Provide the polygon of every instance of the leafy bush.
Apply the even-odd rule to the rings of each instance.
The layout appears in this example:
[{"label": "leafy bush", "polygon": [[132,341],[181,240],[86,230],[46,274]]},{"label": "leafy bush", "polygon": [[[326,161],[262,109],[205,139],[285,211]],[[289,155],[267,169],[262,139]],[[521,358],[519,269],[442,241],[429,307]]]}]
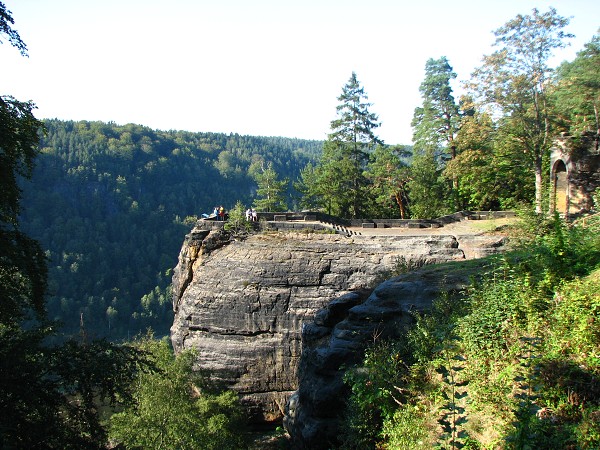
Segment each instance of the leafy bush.
[{"label": "leafy bush", "polygon": [[192,366],[195,355],[191,352],[185,352],[175,357],[166,339],[158,341],[147,337],[139,341],[137,345],[145,352],[154,363],[156,370],[139,373],[133,399],[123,411],[114,414],[110,419],[110,438],[126,448],[201,449],[237,450],[244,447],[244,416],[235,392],[212,392],[197,374],[192,373]]},{"label": "leafy bush", "polygon": [[406,404],[399,407],[390,419],[386,420],[383,425],[382,434],[386,441],[386,447],[392,449],[415,450],[420,450],[434,447],[428,427],[428,422],[430,414],[425,405],[417,404]]},{"label": "leafy bush", "polygon": [[[444,295],[434,303],[429,312],[415,316],[415,323],[401,344],[388,344],[387,350],[402,348],[403,367],[398,368],[386,363],[385,349],[369,353],[362,368],[354,370],[347,380],[352,386],[352,414],[360,419],[346,423],[362,441],[357,448],[440,448],[577,449],[600,448],[600,300],[600,234],[590,227],[563,224],[557,216],[546,220],[536,216],[526,222],[515,250],[496,260],[495,265],[464,292],[461,300]],[[402,395],[389,404],[384,399],[386,382],[401,374]]]},{"label": "leafy bush", "polygon": [[234,208],[230,210],[228,220],[224,225],[224,229],[230,232],[235,235],[237,235],[249,232],[252,228],[251,223],[246,219],[245,212],[245,208],[241,201],[238,200]]},{"label": "leafy bush", "polygon": [[559,353],[572,353],[576,352],[594,358],[599,358],[598,347],[600,340],[600,322],[598,318],[600,314],[600,270],[597,270],[584,280],[576,280],[561,287],[556,293],[553,300],[555,304],[551,325],[553,345]]},{"label": "leafy bush", "polygon": [[361,367],[354,368],[346,372],[344,381],[351,387],[351,394],[346,411],[345,420],[345,432],[341,439],[343,443],[342,448],[349,449],[366,449],[375,447],[383,421],[393,415],[397,405],[403,401],[408,390],[407,385],[410,381],[408,370],[409,366],[404,360],[404,349],[399,345],[393,345],[389,343],[378,343],[366,351],[364,361]]}]

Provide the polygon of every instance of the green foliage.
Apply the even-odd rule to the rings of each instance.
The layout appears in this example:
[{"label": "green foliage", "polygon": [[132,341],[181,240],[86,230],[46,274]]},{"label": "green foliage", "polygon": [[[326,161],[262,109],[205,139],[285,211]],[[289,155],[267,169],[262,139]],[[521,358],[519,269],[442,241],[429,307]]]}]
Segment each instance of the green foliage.
[{"label": "green foliage", "polygon": [[375,447],[383,421],[392,417],[398,403],[402,402],[407,392],[406,388],[408,380],[408,367],[403,358],[403,348],[387,343],[377,343],[366,352],[363,364],[360,368],[350,369],[345,375],[344,382],[349,385],[352,393],[347,406],[345,418],[345,432],[342,438],[342,448],[349,449],[366,449]]},{"label": "green foliage", "polygon": [[295,189],[298,193],[298,204],[302,209],[311,210],[318,210],[321,206],[321,200],[323,197],[323,193],[319,191],[317,183],[317,171],[315,167],[312,163],[308,163],[300,172],[300,177],[293,184]]},{"label": "green foliage", "polygon": [[286,211],[287,207],[283,194],[288,183],[288,180],[278,180],[278,176],[271,163],[269,163],[266,168],[264,166],[253,176],[258,186],[256,193],[257,198],[254,201],[254,206],[261,211],[269,212]]},{"label": "green foliage", "polygon": [[[35,106],[30,102],[21,102],[9,96],[0,96],[0,248],[2,252],[0,263],[0,324],[18,323],[25,318],[31,319],[44,317],[45,312],[44,297],[47,286],[46,275],[47,271],[45,257],[39,244],[21,231],[18,222],[22,192],[19,186],[20,179],[29,179],[32,174],[34,160],[38,153],[37,146],[39,139],[38,133],[43,129],[42,123],[34,117],[32,111]],[[0,25],[4,25],[6,19],[4,5],[0,3]]]},{"label": "green foliage", "polygon": [[387,356],[392,355],[392,348],[402,348],[402,366],[394,369],[402,378],[392,384],[399,389],[390,391],[397,402],[385,403],[380,395],[386,382],[377,381],[376,390],[371,391],[366,381],[391,379],[395,376],[379,361],[385,361],[385,350],[375,366],[368,353],[363,368],[355,369],[347,379],[352,387],[351,405],[354,421],[347,422],[348,436],[363,438],[366,448],[434,448],[436,444],[441,448],[501,448],[514,449],[597,448],[599,444],[598,419],[600,415],[600,329],[597,324],[600,307],[600,235],[589,228],[565,225],[558,218],[544,219],[536,215],[527,220],[520,233],[522,240],[514,251],[490,261],[491,265],[460,297],[446,295],[435,301],[430,312],[418,315],[402,344],[389,344]]},{"label": "green foliage", "polygon": [[562,31],[569,24],[569,19],[560,16],[554,8],[545,13],[540,13],[535,7],[530,15],[518,15],[494,32],[496,39],[494,44],[498,49],[490,55],[484,56],[482,65],[473,74],[471,85],[473,95],[484,104],[494,108],[495,112],[502,115],[499,125],[506,129],[505,136],[514,143],[514,150],[527,158],[526,162],[535,182],[535,206],[538,213],[542,212],[542,205],[544,162],[552,145],[553,127],[557,116],[556,111],[552,109],[549,92],[552,69],[548,64],[554,50],[567,46],[565,40],[573,36]]},{"label": "green foliage", "polygon": [[435,370],[441,377],[441,395],[445,401],[441,406],[441,415],[438,421],[443,431],[439,438],[441,442],[448,445],[450,449],[462,448],[467,434],[464,430],[463,426],[468,420],[465,414],[465,399],[467,392],[464,388],[467,382],[460,380],[460,374],[464,369],[465,358],[460,354],[459,338],[454,331],[452,326],[437,329],[438,348],[436,349]]},{"label": "green foliage", "polygon": [[457,149],[454,141],[460,126],[461,117],[449,83],[456,75],[445,57],[436,60],[430,58],[425,64],[425,78],[419,88],[423,101],[422,105],[415,109],[412,124],[414,132],[414,150],[411,171],[411,179],[409,183],[411,206],[411,215],[415,218],[429,218],[438,217],[445,214],[450,205],[458,211],[458,179],[444,180],[442,176],[443,168],[447,160],[455,158]]},{"label": "green foliage", "polygon": [[11,45],[19,50],[22,56],[27,56],[27,48],[25,43],[23,42],[18,33],[11,25],[14,25],[14,20],[10,11],[6,9],[5,3],[0,2],[0,44],[4,43],[3,42],[2,38],[8,38],[8,40]]},{"label": "green foliage", "polygon": [[107,435],[101,414],[102,409],[109,405],[114,406],[131,397],[130,388],[138,370],[148,367],[148,363],[137,349],[127,346],[120,346],[103,341],[80,342],[69,341],[57,347],[48,346],[44,341],[56,334],[50,324],[33,328],[21,328],[15,325],[0,324],[0,415],[0,447],[5,448],[39,448],[58,449],[105,448]]},{"label": "green foliage", "polygon": [[411,178],[408,184],[410,203],[410,212],[412,218],[422,218],[427,219],[439,217],[450,212],[449,204],[451,200],[450,187],[450,183],[443,176],[442,169],[434,152],[429,150],[422,152],[415,149],[411,164]]},{"label": "green foliage", "polygon": [[[43,128],[42,123],[35,118],[33,114],[34,104],[30,102],[21,102],[9,96],[0,96],[0,178],[2,182],[2,188],[0,192],[0,222],[15,226],[20,212],[21,189],[19,189],[18,181],[19,177],[31,178],[33,167],[33,162],[39,151],[37,147],[39,140],[38,134]],[[0,7],[4,7],[0,2]]]},{"label": "green foliage", "polygon": [[430,58],[425,64],[425,78],[419,88],[423,102],[422,106],[415,109],[412,125],[414,129],[414,145],[420,151],[430,151],[434,150],[446,153],[450,158],[454,158],[456,149],[454,143],[454,139],[459,127],[460,119],[459,110],[452,93],[450,81],[457,77],[445,56],[435,60]]},{"label": "green foliage", "polygon": [[[314,170],[314,174],[306,173],[309,178],[305,181],[312,181],[314,184],[308,189],[309,197],[313,198],[319,207],[324,209],[328,214],[347,217],[349,213],[351,199],[347,192],[350,183],[352,183],[352,175],[354,171],[352,161],[343,152],[343,147],[330,141],[326,141],[323,148],[323,152],[319,163]],[[354,174],[360,181],[364,181],[360,174]],[[360,193],[356,191],[357,196]]]},{"label": "green foliage", "polygon": [[[144,365],[143,357],[134,349],[101,341],[84,342],[68,341],[59,346],[52,346],[47,342],[56,335],[56,324],[47,320],[45,298],[47,286],[46,258],[39,244],[20,230],[19,223],[21,192],[18,183],[31,177],[34,159],[38,153],[37,146],[42,125],[32,114],[33,104],[29,102],[20,102],[11,97],[0,97],[0,361],[0,448],[57,449],[106,448],[106,433],[98,410],[106,404],[115,405],[118,401],[129,397],[129,388],[137,368]],[[27,49],[18,34],[8,25],[14,23],[4,4],[0,2],[0,35],[7,34],[10,42],[25,54]]]},{"label": "green foliage", "polygon": [[471,310],[460,322],[461,335],[464,340],[464,346],[471,351],[492,358],[497,357],[504,353],[510,345],[509,341],[512,331],[523,319],[522,301],[528,299],[531,292],[527,287],[510,281],[497,281],[493,280],[481,285],[477,285],[472,288],[469,298]]},{"label": "green foliage", "polygon": [[523,153],[514,148],[503,129],[494,124],[489,113],[475,110],[470,98],[462,98],[462,109],[469,113],[463,116],[460,129],[454,142],[457,148],[457,156],[448,162],[444,170],[445,177],[458,180],[457,188],[460,208],[470,210],[484,210],[515,209],[519,203],[531,203],[534,197],[534,187],[527,164],[523,159]]},{"label": "green foliage", "polygon": [[392,449],[413,450],[422,450],[428,448],[433,448],[434,444],[431,440],[429,433],[427,421],[428,419],[428,412],[425,407],[419,404],[403,404],[394,413],[391,419],[385,421],[382,430],[382,436],[386,442],[386,448]]},{"label": "green foliage", "polygon": [[311,187],[304,183],[309,198],[316,200],[328,213],[345,218],[362,217],[371,202],[367,179],[364,172],[369,158],[369,154],[381,141],[375,134],[375,130],[379,125],[377,116],[369,111],[371,104],[366,101],[368,98],[354,71],[337,99],[341,103],[337,106],[338,118],[331,122],[331,131],[324,146],[321,160],[317,167],[313,178],[315,185]]},{"label": "green foliage", "polygon": [[552,318],[551,327],[554,332],[552,336],[553,340],[552,344],[558,353],[573,353],[578,352],[593,359],[597,351],[600,340],[600,323],[595,318],[600,316],[600,271],[596,271],[584,280],[577,279],[560,288],[553,297],[554,311]]},{"label": "green foliage", "polygon": [[[558,79],[556,88],[553,93],[556,100],[557,109],[562,116],[562,125],[572,134],[576,136],[587,131],[597,134],[600,127],[600,118],[598,112],[600,108],[600,75],[597,67],[600,62],[600,34],[596,34],[583,50],[578,53],[574,61],[570,62],[564,62],[557,70]],[[595,147],[598,148],[598,140]]]},{"label": "green foliage", "polygon": [[217,393],[211,391],[197,374],[191,370],[195,356],[193,352],[185,352],[175,357],[166,339],[158,341],[147,337],[137,342],[137,347],[148,355],[157,370],[139,372],[135,384],[132,400],[123,410],[112,415],[110,419],[110,438],[126,448],[205,449],[236,449],[244,448],[244,416],[235,393],[230,391]]},{"label": "green foliage", "polygon": [[[190,217],[212,212],[213,206],[223,204],[228,210],[239,200],[248,205],[252,203],[256,185],[253,174],[263,161],[270,161],[274,170],[286,178],[295,179],[306,164],[320,153],[322,142],[304,140],[176,131],[158,131],[132,124],[118,125],[111,123],[48,120],[44,122],[48,132],[41,140],[31,183],[23,186],[23,207],[21,222],[25,231],[40,242],[48,257],[49,275],[48,318],[62,321],[64,334],[77,335],[82,312],[87,331],[92,336],[104,336],[115,340],[126,339],[150,327],[159,335],[168,335],[173,315],[171,304],[163,301],[184,235],[190,230]],[[292,194],[286,190],[282,194],[292,204]]]},{"label": "green foliage", "polygon": [[224,229],[230,232],[235,235],[237,235],[249,232],[252,228],[252,224],[246,219],[245,208],[241,201],[237,201],[234,207],[229,212],[229,216],[227,221],[224,225]]},{"label": "green foliage", "polygon": [[[410,179],[410,170],[408,164],[404,161],[410,154],[409,149],[405,146],[388,146],[378,145],[370,156],[370,161],[367,175],[371,183],[371,188],[375,201],[379,207],[380,211],[385,211],[386,217],[393,217],[397,215],[403,219],[408,218],[408,198],[407,185]],[[374,209],[372,216],[379,216],[378,211]]]}]

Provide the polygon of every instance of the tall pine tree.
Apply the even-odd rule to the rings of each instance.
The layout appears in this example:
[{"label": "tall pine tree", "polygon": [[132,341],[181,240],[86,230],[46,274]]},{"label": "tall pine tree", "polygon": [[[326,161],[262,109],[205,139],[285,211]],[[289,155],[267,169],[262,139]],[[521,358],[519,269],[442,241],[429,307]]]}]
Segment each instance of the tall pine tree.
[{"label": "tall pine tree", "polygon": [[358,217],[367,210],[370,197],[367,188],[368,180],[364,172],[370,154],[376,145],[384,143],[375,134],[375,129],[380,126],[377,115],[368,111],[371,106],[364,89],[360,84],[354,71],[338,98],[339,104],[336,109],[338,117],[330,123],[331,132],[324,146],[323,155],[320,163],[316,170],[316,180],[317,184],[314,189],[320,194],[322,205],[329,213],[338,215],[342,217]]},{"label": "tall pine tree", "polygon": [[415,174],[410,183],[411,210],[414,217],[431,217],[443,214],[449,210],[450,205],[458,208],[458,202],[457,198],[452,199],[452,191],[457,192],[458,182],[456,178],[452,180],[454,187],[453,191],[443,178],[442,173],[445,162],[456,157],[456,148],[454,140],[459,128],[460,118],[459,109],[452,94],[450,83],[456,76],[445,57],[436,60],[430,59],[426,62],[425,71],[425,78],[419,87],[423,102],[422,106],[415,109],[412,125],[414,130],[414,153],[412,165]]}]

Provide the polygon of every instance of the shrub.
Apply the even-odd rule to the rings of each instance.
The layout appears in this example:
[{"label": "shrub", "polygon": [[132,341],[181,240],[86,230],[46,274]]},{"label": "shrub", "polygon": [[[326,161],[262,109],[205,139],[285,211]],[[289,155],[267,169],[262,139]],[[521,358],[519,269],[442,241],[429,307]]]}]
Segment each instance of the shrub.
[{"label": "shrub", "polygon": [[342,437],[342,448],[349,449],[366,449],[375,447],[383,421],[393,415],[397,405],[403,401],[405,396],[408,391],[407,387],[410,382],[410,377],[408,372],[409,366],[403,358],[404,350],[400,345],[393,345],[388,342],[375,344],[365,352],[365,357],[362,366],[353,368],[347,371],[343,381],[352,388],[344,419],[346,431]]},{"label": "shrub", "polygon": [[599,357],[600,329],[600,270],[597,270],[585,279],[573,281],[561,287],[554,296],[555,305],[550,328],[552,332],[551,336],[555,346],[555,351],[572,353]]},{"label": "shrub", "polygon": [[432,419],[425,404],[405,404],[398,409],[391,418],[385,421],[383,425],[382,435],[386,441],[386,448],[392,449],[415,450],[420,450],[434,448],[434,443],[431,439],[431,433],[428,425]]},{"label": "shrub", "polygon": [[[589,227],[565,225],[555,216],[549,219],[537,216],[527,223],[522,240],[511,253],[505,254],[488,273],[473,283],[460,299],[445,294],[435,301],[430,311],[415,315],[415,322],[402,344],[392,344],[366,355],[365,364],[347,377],[353,392],[350,404],[349,441],[357,437],[356,445],[345,448],[386,448],[395,449],[428,448],[502,448],[513,449],[600,448],[600,306],[600,233]],[[401,367],[388,363],[385,358],[395,353],[390,349],[401,349]]]},{"label": "shrub", "polygon": [[243,414],[236,395],[232,392],[213,392],[204,386],[200,377],[192,372],[194,356],[193,352],[185,352],[175,357],[172,353],[169,343],[165,339],[158,341],[146,338],[137,343],[139,347],[148,354],[155,365],[156,370],[139,373],[132,402],[110,418],[110,436],[112,441],[126,448],[201,449],[235,450],[243,447],[245,438]]},{"label": "shrub", "polygon": [[227,221],[224,225],[224,229],[235,235],[241,234],[249,232],[252,228],[252,224],[246,220],[245,212],[245,208],[241,201],[237,201],[236,205],[229,211],[229,215]]}]

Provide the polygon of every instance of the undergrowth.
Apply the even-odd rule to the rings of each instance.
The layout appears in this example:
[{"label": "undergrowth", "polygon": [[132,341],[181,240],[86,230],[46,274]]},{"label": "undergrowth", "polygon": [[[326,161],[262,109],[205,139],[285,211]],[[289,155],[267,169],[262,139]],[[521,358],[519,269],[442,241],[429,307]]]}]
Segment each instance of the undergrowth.
[{"label": "undergrowth", "polygon": [[504,255],[461,295],[445,295],[438,299],[427,314],[416,315],[414,325],[399,342],[378,342],[367,352],[363,365],[348,372],[346,380],[352,391],[346,415],[342,448],[389,449],[599,449],[600,444],[600,234],[595,227],[567,226],[557,216],[549,220],[535,218],[523,221],[520,241],[514,251]]}]

